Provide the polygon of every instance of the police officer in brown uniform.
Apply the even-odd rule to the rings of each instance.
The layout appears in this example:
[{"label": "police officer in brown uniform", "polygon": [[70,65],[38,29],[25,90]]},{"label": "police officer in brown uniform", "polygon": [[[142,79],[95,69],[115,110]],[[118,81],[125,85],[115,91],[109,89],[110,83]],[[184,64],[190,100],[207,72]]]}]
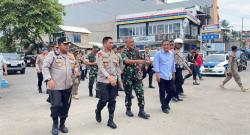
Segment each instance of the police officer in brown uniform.
[{"label": "police officer in brown uniform", "polygon": [[[68,112],[70,107],[71,101],[72,78],[72,75],[74,75],[74,68],[73,66],[75,62],[73,55],[68,52],[69,50],[69,42],[67,42],[65,37],[63,37],[58,39],[58,50],[55,50],[49,53],[47,57],[45,58],[43,66],[43,73],[44,77],[47,82],[48,86],[48,90],[50,91],[51,112],[51,116],[53,120],[52,133],[52,135],[58,135],[58,130],[59,130],[63,133],[67,133],[68,131],[69,130],[65,127],[65,123],[67,116],[68,118]],[[58,120],[60,117],[60,126]]]},{"label": "police officer in brown uniform", "polygon": [[119,63],[119,57],[114,53],[116,52],[112,51],[113,42],[111,37],[104,37],[103,40],[104,49],[98,52],[97,55],[98,73],[98,77],[97,79],[98,83],[98,87],[100,90],[100,97],[97,105],[96,114],[96,119],[97,123],[102,121],[101,116],[101,112],[102,110],[106,105],[108,102],[109,117],[108,124],[107,124],[110,128],[114,129],[117,128],[117,127],[113,120],[116,103],[117,87],[117,80],[119,76],[119,71],[118,69],[120,68]]},{"label": "police officer in brown uniform", "polygon": [[43,79],[42,68],[45,57],[48,55],[48,50],[47,48],[43,48],[42,51],[42,53],[41,54],[37,56],[35,66],[36,64],[36,68],[38,80],[38,89],[39,93],[42,93],[42,85]]}]

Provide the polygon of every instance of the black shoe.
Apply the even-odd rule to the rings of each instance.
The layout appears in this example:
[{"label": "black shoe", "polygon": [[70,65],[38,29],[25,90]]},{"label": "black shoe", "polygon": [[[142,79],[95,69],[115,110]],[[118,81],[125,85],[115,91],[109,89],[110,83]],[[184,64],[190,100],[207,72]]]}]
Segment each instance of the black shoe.
[{"label": "black shoe", "polygon": [[135,116],[134,115],[131,110],[132,109],[127,109],[126,114],[127,116],[131,117]]},{"label": "black shoe", "polygon": [[181,93],[178,95],[182,97],[183,98],[187,96],[183,93]]},{"label": "black shoe", "polygon": [[149,119],[150,115],[148,114],[144,111],[139,111],[138,116],[141,118],[145,119]]},{"label": "black shoe", "polygon": [[179,98],[176,99],[179,101],[183,101],[183,99]]},{"label": "black shoe", "polygon": [[168,105],[166,108],[169,110],[171,110],[170,106]]},{"label": "black shoe", "polygon": [[49,103],[50,103],[50,97],[48,97],[46,101]]},{"label": "black shoe", "polygon": [[117,125],[113,122],[115,121],[108,121],[107,127],[108,126],[113,129],[116,129],[117,127]]},{"label": "black shoe", "polygon": [[89,94],[90,97],[93,97],[93,94]]},{"label": "black shoe", "polygon": [[68,129],[64,126],[66,125],[61,125],[59,129],[62,133],[68,133]]},{"label": "black shoe", "polygon": [[178,98],[174,97],[172,99],[173,102],[178,102]]},{"label": "black shoe", "polygon": [[58,125],[57,124],[53,124],[52,127],[52,132],[51,130],[52,135],[58,135]]},{"label": "black shoe", "polygon": [[197,82],[193,82],[193,85],[201,85]]},{"label": "black shoe", "polygon": [[38,88],[39,93],[42,93],[42,88]]},{"label": "black shoe", "polygon": [[166,107],[166,109],[162,109],[163,114],[164,113],[167,113],[168,115],[169,111]]},{"label": "black shoe", "polygon": [[149,88],[156,88],[153,86],[149,86]]},{"label": "black shoe", "polygon": [[96,110],[95,109],[96,116],[96,120],[99,124],[102,120],[101,115],[101,112],[99,112]]}]

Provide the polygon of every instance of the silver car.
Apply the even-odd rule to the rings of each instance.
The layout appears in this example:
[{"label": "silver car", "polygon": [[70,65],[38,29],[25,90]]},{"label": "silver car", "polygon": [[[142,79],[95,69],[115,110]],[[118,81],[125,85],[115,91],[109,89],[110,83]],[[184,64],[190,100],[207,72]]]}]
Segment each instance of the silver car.
[{"label": "silver car", "polygon": [[5,60],[8,68],[8,72],[13,72],[15,73],[19,71],[22,73],[20,74],[25,74],[25,70],[26,66],[24,60],[20,58],[20,56],[16,53],[1,53],[2,56]]}]

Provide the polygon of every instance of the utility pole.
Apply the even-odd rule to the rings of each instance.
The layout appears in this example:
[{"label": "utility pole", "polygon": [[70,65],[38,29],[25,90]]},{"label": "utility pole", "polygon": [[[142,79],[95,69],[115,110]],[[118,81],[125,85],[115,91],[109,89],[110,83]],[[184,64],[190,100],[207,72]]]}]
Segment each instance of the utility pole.
[{"label": "utility pole", "polygon": [[241,37],[241,41],[240,44],[242,48],[243,46],[243,34],[244,22],[244,17],[242,17],[242,24]]}]

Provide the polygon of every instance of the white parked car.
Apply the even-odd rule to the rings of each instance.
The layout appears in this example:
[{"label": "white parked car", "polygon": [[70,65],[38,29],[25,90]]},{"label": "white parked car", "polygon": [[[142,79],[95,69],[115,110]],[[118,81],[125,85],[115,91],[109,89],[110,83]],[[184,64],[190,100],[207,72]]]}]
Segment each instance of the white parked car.
[{"label": "white parked car", "polygon": [[200,70],[201,70],[201,74],[204,75],[220,75],[225,76],[226,71],[228,67],[228,54],[212,54],[208,55],[205,59],[203,63],[203,65]]},{"label": "white parked car", "polygon": [[1,58],[2,56],[5,60],[8,68],[7,67],[8,72],[13,72],[15,73],[19,71],[22,73],[20,74],[25,74],[25,70],[26,66],[24,60],[22,59],[21,58],[17,53],[1,53]]}]

